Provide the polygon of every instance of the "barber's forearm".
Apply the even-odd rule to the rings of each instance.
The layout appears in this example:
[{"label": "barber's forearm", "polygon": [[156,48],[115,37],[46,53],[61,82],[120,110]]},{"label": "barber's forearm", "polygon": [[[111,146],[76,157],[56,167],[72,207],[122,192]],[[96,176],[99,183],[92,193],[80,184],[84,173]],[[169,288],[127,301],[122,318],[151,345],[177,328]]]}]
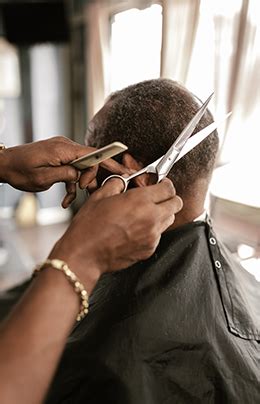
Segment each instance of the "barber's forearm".
[{"label": "barber's forearm", "polygon": [[[28,404],[41,402],[47,390],[53,376],[68,336],[73,326],[80,307],[79,298],[64,275],[53,268],[45,268],[36,278],[30,288],[16,307],[10,316],[2,326],[0,332],[0,390],[1,402],[8,404],[13,403]],[[93,279],[91,285],[88,289],[89,294],[95,285]]]}]

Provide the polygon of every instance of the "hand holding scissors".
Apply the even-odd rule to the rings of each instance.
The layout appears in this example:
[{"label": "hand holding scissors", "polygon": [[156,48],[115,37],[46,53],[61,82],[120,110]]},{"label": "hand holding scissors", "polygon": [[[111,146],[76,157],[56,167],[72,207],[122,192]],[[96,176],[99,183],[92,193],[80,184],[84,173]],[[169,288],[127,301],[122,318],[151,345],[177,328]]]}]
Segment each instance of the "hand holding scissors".
[{"label": "hand holding scissors", "polygon": [[116,178],[120,179],[124,185],[122,192],[126,191],[131,180],[140,175],[146,173],[152,173],[157,175],[157,182],[159,182],[166,177],[175,163],[196,146],[217,128],[218,123],[214,122],[197,133],[190,139],[189,139],[206,110],[207,107],[213,95],[212,93],[209,97],[197,112],[168,150],[165,155],[138,171],[128,177],[124,177],[121,175],[114,174],[109,176],[103,181],[102,186],[111,179]]}]

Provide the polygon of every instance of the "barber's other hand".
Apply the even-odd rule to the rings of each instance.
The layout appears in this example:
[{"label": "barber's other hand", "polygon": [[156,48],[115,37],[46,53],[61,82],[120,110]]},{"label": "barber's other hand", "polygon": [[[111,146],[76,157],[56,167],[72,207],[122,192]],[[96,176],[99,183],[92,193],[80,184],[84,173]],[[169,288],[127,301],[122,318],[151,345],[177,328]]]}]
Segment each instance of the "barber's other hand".
[{"label": "barber's other hand", "polygon": [[[80,188],[86,188],[93,180],[96,176],[98,165],[82,172],[80,172],[68,164],[72,161],[96,149],[78,144],[67,138],[59,136],[45,140],[9,148],[6,149],[2,152],[5,163],[5,176],[4,181],[16,188],[25,191],[37,192],[49,189],[54,183],[61,182],[65,182],[67,193],[63,201],[63,207],[68,207],[74,199],[76,195],[76,182],[79,181]],[[125,171],[121,165],[110,158],[102,164],[112,172],[119,172],[124,173]]]},{"label": "barber's other hand", "polygon": [[174,221],[175,215],[182,207],[182,200],[176,195],[174,187],[170,180],[165,180],[158,184],[129,190],[125,193],[116,195],[122,189],[122,182],[116,179],[110,181],[92,195],[74,218],[67,231],[57,243],[51,253],[49,258],[56,258],[64,260],[86,285],[91,290],[96,281],[102,273],[125,268],[140,260],[146,259],[152,255],[158,245],[161,235]]}]

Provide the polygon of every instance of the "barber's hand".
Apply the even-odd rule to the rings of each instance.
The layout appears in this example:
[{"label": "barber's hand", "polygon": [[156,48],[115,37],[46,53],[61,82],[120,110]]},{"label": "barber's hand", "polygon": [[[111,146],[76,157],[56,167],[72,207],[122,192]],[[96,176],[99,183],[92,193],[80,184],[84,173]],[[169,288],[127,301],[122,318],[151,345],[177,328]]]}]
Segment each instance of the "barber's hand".
[{"label": "barber's hand", "polygon": [[[158,184],[129,190],[124,194],[115,195],[122,190],[122,181],[114,179],[108,182],[92,195],[74,218],[70,226],[62,238],[58,241],[49,257],[65,260],[71,268],[90,289],[102,273],[125,268],[140,260],[146,259],[153,254],[159,242],[161,234],[174,222],[175,214],[182,209],[182,200],[176,195],[173,184],[167,179]],[[93,268],[90,276],[89,268]]]},{"label": "barber's hand", "polygon": [[[9,148],[5,149],[2,153],[6,162],[5,167],[5,181],[16,188],[25,191],[37,192],[49,189],[54,183],[61,182],[65,182],[67,193],[62,203],[63,207],[68,207],[74,199],[76,195],[76,182],[78,181],[81,188],[86,188],[95,178],[99,166],[92,167],[82,172],[69,165],[71,161],[95,150],[95,148],[85,146],[78,144],[67,138],[58,136],[45,140]],[[125,173],[126,169],[114,160],[110,159],[100,164],[111,172],[116,172]]]}]

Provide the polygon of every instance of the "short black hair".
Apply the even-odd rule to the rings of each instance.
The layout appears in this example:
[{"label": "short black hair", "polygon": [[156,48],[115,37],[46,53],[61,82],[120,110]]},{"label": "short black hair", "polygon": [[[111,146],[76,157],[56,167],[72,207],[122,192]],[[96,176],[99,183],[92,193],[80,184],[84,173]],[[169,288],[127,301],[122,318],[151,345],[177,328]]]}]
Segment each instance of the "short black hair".
[{"label": "short black hair", "polygon": [[[95,123],[95,130],[87,138],[89,146],[101,147],[114,141],[121,141],[127,145],[129,153],[138,161],[145,165],[149,164],[164,154],[197,111],[202,102],[178,82],[167,79],[155,79],[134,84],[112,94],[108,99],[105,117],[101,122]],[[217,131],[215,131],[176,164],[171,171],[168,176],[174,183],[177,191],[180,195],[187,191],[195,180],[199,178],[210,178],[214,165],[218,149],[219,141]],[[213,122],[212,114],[207,110],[197,126],[194,133]]]}]

